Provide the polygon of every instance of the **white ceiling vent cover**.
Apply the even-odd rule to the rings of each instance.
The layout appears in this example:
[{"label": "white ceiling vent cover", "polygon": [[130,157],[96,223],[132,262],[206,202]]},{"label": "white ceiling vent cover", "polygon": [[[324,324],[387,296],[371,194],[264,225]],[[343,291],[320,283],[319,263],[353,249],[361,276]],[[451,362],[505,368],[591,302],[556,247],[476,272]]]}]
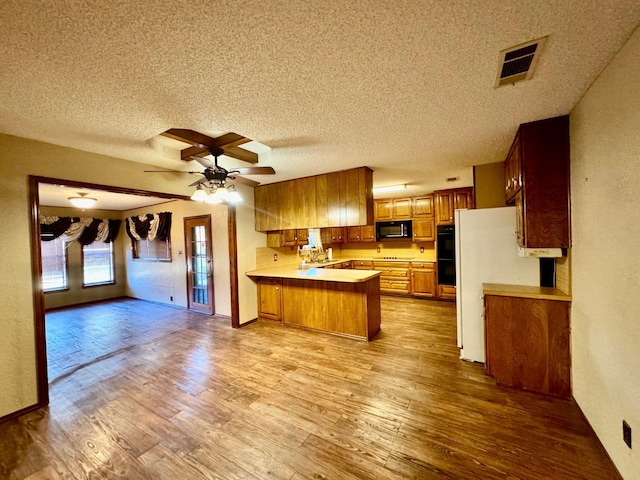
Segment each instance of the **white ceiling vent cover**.
[{"label": "white ceiling vent cover", "polygon": [[500,55],[498,72],[495,87],[499,87],[504,85],[508,85],[531,78],[536,64],[539,58],[542,48],[547,37],[543,37],[501,51]]}]

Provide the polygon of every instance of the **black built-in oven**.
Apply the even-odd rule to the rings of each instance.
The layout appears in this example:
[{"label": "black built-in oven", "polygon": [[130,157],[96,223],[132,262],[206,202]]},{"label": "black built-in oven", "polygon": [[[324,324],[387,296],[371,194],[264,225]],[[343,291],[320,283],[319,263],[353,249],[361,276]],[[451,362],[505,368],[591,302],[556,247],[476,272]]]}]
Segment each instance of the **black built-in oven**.
[{"label": "black built-in oven", "polygon": [[455,286],[456,282],[456,270],[455,247],[455,225],[439,225],[437,228],[437,258],[438,280],[438,284],[443,285],[450,285]]}]

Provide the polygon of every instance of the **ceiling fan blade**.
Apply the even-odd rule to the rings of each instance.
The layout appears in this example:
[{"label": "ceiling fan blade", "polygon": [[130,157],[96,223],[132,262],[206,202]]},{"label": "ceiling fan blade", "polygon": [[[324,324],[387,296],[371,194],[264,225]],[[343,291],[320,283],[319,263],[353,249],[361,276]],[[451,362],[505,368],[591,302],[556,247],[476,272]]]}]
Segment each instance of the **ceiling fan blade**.
[{"label": "ceiling fan blade", "polygon": [[268,166],[263,166],[261,167],[254,167],[234,168],[229,172],[237,173],[243,175],[253,175],[274,174],[276,173],[272,167]]},{"label": "ceiling fan blade", "polygon": [[168,170],[145,170],[142,172],[149,173],[170,173],[191,174],[200,174],[203,172],[199,171],[188,171]]},{"label": "ceiling fan blade", "polygon": [[255,187],[259,185],[260,185],[260,183],[256,181],[239,176],[235,176],[233,177],[228,177],[230,178],[236,182],[242,184],[246,185],[250,187]]},{"label": "ceiling fan blade", "polygon": [[196,161],[206,168],[214,168],[214,163],[210,160],[206,158],[203,158],[195,156],[190,156],[189,158]]}]

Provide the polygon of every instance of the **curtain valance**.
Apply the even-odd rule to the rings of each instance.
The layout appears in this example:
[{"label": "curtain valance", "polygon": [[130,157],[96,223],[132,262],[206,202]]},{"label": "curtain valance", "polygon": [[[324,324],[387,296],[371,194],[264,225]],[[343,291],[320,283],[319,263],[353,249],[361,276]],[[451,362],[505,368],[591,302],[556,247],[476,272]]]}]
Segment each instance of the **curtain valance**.
[{"label": "curtain valance", "polygon": [[88,217],[68,217],[48,216],[40,215],[41,241],[50,241],[64,235],[66,242],[78,241],[82,245],[88,245],[96,241],[109,243],[115,241],[118,235],[121,223],[121,219],[100,219]]},{"label": "curtain valance", "polygon": [[132,240],[148,239],[152,241],[157,238],[161,241],[165,241],[170,237],[171,221],[171,212],[163,212],[161,213],[150,213],[137,216],[127,217],[125,224],[126,232]]}]

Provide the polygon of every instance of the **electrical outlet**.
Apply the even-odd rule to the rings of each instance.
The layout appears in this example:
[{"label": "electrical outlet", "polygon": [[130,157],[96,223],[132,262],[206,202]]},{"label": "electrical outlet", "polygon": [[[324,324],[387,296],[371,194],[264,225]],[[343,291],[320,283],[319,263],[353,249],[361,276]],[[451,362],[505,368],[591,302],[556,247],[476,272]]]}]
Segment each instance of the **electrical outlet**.
[{"label": "electrical outlet", "polygon": [[276,262],[277,262],[278,258],[277,254],[274,254],[273,257],[273,261]]},{"label": "electrical outlet", "polygon": [[420,248],[420,253],[424,253],[424,248],[422,245]]},{"label": "electrical outlet", "polygon": [[628,424],[624,419],[622,423],[623,427],[623,439],[629,448],[632,448],[632,430],[629,424]]},{"label": "electrical outlet", "polygon": [[376,251],[377,249],[377,253],[380,253],[380,248],[378,245]]}]

